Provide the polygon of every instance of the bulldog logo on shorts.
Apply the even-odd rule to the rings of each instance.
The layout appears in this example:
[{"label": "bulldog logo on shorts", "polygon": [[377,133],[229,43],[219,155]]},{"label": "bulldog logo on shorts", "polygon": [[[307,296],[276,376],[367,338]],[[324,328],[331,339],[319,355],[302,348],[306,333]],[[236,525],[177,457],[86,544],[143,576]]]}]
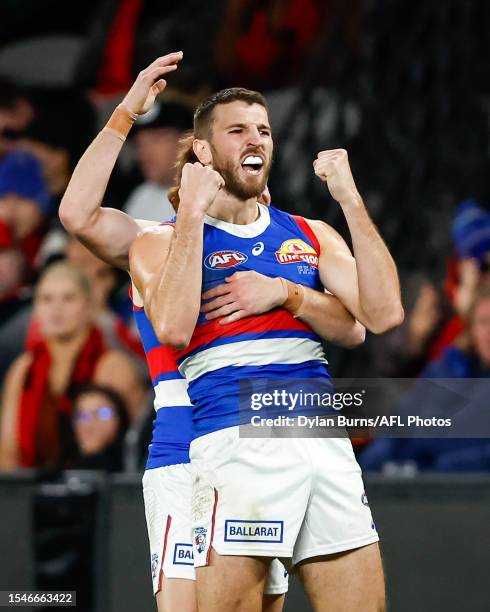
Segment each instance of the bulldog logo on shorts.
[{"label": "bulldog logo on shorts", "polygon": [[207,529],[202,527],[194,528],[194,545],[198,553],[202,553],[206,547],[206,539]]}]

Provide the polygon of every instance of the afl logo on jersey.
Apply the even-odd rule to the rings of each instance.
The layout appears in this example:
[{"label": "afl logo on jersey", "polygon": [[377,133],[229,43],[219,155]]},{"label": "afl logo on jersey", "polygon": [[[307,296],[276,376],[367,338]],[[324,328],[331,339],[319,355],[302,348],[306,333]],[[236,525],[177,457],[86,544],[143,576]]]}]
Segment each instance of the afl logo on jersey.
[{"label": "afl logo on jersey", "polygon": [[291,239],[283,242],[280,248],[275,253],[277,260],[280,264],[305,263],[315,268],[318,268],[318,256],[314,248],[309,245],[301,239]]},{"label": "afl logo on jersey", "polygon": [[248,256],[238,251],[226,250],[211,253],[205,258],[204,263],[205,267],[212,270],[215,269],[221,269],[230,268],[241,264],[247,261]]}]

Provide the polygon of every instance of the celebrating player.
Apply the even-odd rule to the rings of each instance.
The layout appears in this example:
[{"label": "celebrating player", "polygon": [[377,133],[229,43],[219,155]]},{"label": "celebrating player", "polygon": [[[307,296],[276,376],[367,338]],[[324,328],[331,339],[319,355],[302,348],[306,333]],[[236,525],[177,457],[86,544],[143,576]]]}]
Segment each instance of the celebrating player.
[{"label": "celebrating player", "polygon": [[[133,299],[135,314],[146,353],[155,393],[156,414],[152,441],[143,482],[146,514],[150,541],[152,574],[159,612],[178,610],[192,612],[196,610],[191,537],[191,479],[189,469],[189,445],[193,437],[191,409],[186,382],[179,372],[169,349],[164,347],[147,316],[149,305],[144,303],[139,292],[133,287]],[[165,89],[166,83],[163,77],[177,68],[183,53],[173,53],[158,59],[140,73],[133,86],[106,126],[89,147],[77,165],[60,207],[60,217],[65,227],[100,257],[113,265],[128,270],[130,247],[143,227],[149,227],[149,236],[158,236],[168,225],[155,226],[153,222],[135,220],[118,210],[101,206],[109,178],[130,127],[136,118],[150,109],[157,95]],[[319,334],[350,347],[364,340],[364,329],[335,297],[310,289],[304,294]],[[288,295],[292,287],[286,282],[251,271],[234,279],[227,285],[243,299],[245,314],[259,314],[280,305],[291,308],[295,298]],[[287,589],[283,566],[275,560],[270,573],[264,610],[281,610],[282,595]],[[155,252],[155,259],[159,261],[160,254]]]},{"label": "celebrating player", "polygon": [[[240,380],[252,379],[297,378],[328,382],[328,374],[309,290],[325,288],[340,299],[350,312],[373,333],[381,333],[399,324],[404,319],[396,267],[357,190],[345,150],[324,151],[315,159],[314,170],[344,212],[351,234],[354,256],[337,232],[321,221],[308,221],[256,203],[267,182],[274,148],[265,99],[259,93],[237,88],[217,92],[201,104],[194,115],[194,136],[179,172],[179,189],[172,194],[178,209],[176,224],[144,232],[131,244],[130,271],[159,339],[176,348],[177,364],[187,380],[194,411],[194,437],[190,452],[194,480],[193,497],[194,556],[196,568],[199,612],[258,612],[270,558],[290,558],[298,570],[315,611],[384,611],[384,584],[377,534],[349,439],[252,439],[239,437],[238,424],[246,421],[239,409]],[[286,280],[287,302],[266,314],[250,316],[247,302],[233,284],[250,271]]]}]

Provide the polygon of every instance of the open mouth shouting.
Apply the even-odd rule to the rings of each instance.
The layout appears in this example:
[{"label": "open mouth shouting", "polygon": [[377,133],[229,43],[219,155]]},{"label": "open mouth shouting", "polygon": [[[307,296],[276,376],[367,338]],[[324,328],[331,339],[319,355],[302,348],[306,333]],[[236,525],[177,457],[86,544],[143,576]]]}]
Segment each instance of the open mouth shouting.
[{"label": "open mouth shouting", "polygon": [[264,165],[264,160],[260,156],[254,155],[247,155],[243,160],[241,164],[242,167],[247,174],[255,175],[259,175]]}]

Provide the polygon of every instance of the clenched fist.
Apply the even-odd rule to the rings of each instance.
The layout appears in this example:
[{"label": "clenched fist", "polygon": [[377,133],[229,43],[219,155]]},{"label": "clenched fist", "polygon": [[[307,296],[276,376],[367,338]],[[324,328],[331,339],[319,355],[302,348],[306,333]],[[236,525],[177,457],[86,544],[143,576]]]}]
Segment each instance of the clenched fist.
[{"label": "clenched fist", "polygon": [[355,197],[359,197],[349,164],[347,153],[344,149],[335,149],[320,152],[313,164],[315,173],[327,186],[332,197],[340,203]]},{"label": "clenched fist", "polygon": [[152,106],[157,95],[163,92],[167,83],[162,77],[167,74],[177,69],[177,65],[184,55],[179,51],[161,57],[157,59],[145,69],[140,72],[136,80],[122,102],[122,106],[131,112],[138,115],[146,113]]},{"label": "clenched fist", "polygon": [[198,162],[194,163],[186,163],[183,168],[179,193],[179,212],[184,209],[190,211],[201,213],[205,213],[209,207],[214,201],[219,191],[224,184],[224,180],[221,175],[209,166],[205,166]]}]

